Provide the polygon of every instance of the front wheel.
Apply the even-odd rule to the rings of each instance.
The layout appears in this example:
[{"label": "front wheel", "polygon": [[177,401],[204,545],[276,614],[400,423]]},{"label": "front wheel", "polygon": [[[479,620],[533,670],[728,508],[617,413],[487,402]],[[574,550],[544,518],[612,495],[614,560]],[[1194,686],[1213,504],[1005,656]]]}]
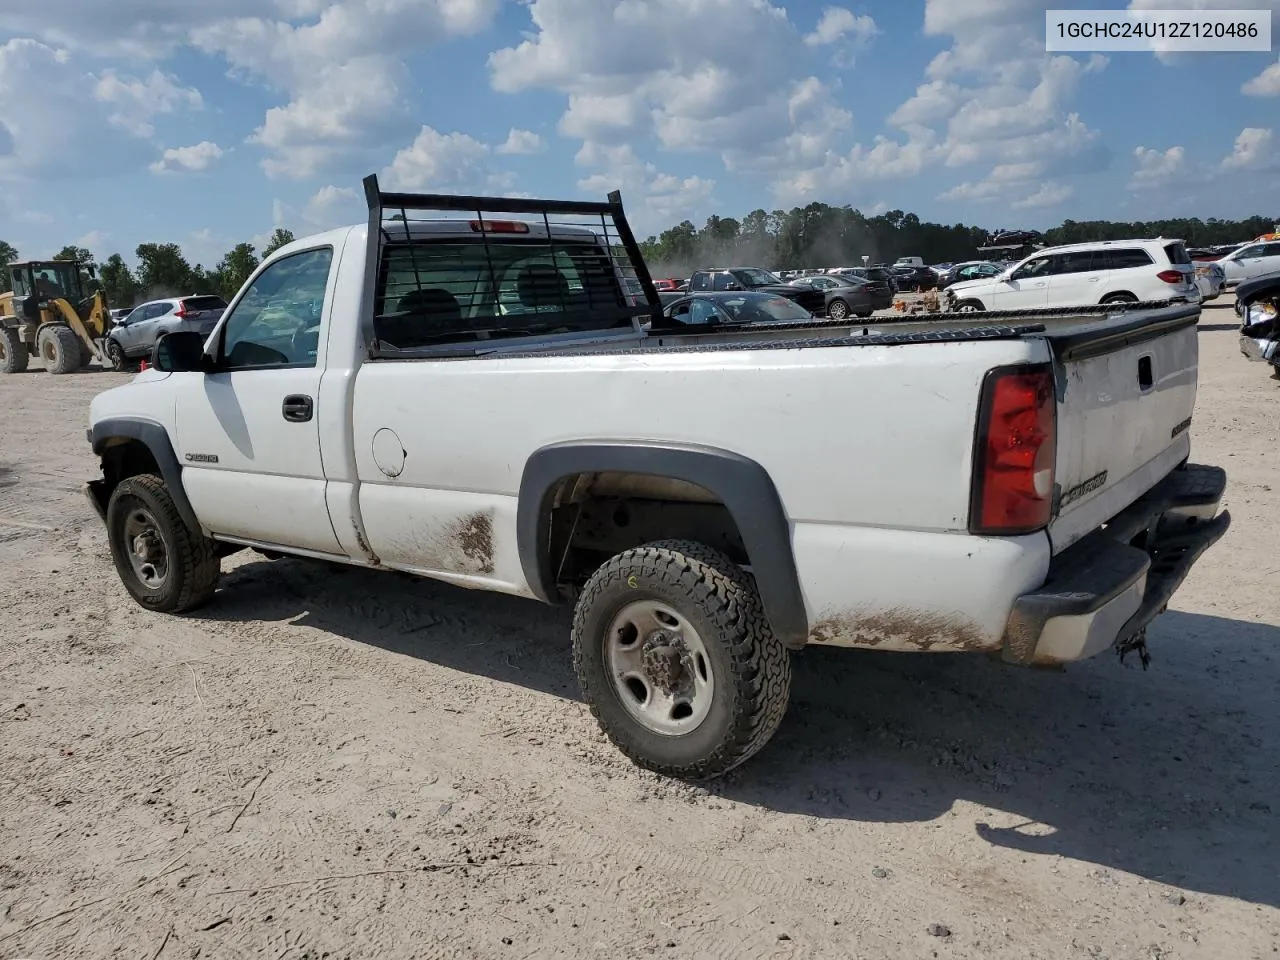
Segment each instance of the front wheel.
[{"label": "front wheel", "polygon": [[75,332],[68,327],[58,324],[50,324],[43,327],[38,336],[38,346],[47,371],[51,374],[58,375],[70,374],[80,369],[82,365],[81,342]]},{"label": "front wheel", "polygon": [[113,560],[122,583],[137,602],[147,609],[168,613],[182,613],[199,607],[213,597],[220,571],[217,544],[186,526],[162,478],[150,474],[133,476],[121,482],[112,493],[107,510],[106,525]]},{"label": "front wheel", "polygon": [[127,370],[130,363],[121,345],[116,340],[108,340],[106,351],[108,360],[113,370],[119,372],[123,372]]},{"label": "front wheel", "polygon": [[775,733],[788,704],[791,672],[790,655],[771,630],[752,580],[730,558],[698,543],[665,540],[623,552],[610,560],[590,578],[575,608],[572,658],[583,696],[609,740],[637,765],[664,775],[693,780],[711,779],[727,772],[757,753]]},{"label": "front wheel", "polygon": [[962,313],[985,312],[985,305],[979,300],[970,299],[960,301],[956,306],[956,311]]},{"label": "front wheel", "polygon": [[828,306],[828,315],[831,319],[839,321],[847,318],[850,312],[848,304],[844,300],[836,299],[831,302]]}]

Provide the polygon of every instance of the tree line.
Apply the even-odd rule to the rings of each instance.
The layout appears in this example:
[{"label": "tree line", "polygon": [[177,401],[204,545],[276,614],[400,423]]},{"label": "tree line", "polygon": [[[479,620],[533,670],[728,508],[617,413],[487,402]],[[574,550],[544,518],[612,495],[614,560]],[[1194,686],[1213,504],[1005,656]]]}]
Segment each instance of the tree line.
[{"label": "tree line", "polygon": [[[296,238],[289,229],[277,227],[259,256],[252,242],[239,243],[224,255],[214,267],[206,268],[201,264],[190,265],[178,243],[141,243],[135,249],[136,266],[130,267],[120,253],[113,253],[100,263],[89,249],[73,245],[64,246],[52,259],[75,262],[83,266],[96,265],[97,278],[88,282],[103,290],[111,308],[126,308],[151,299],[181,295],[217,295],[230,300],[265,257]],[[21,259],[18,250],[5,241],[0,241],[0,293],[12,289],[6,266]]]},{"label": "tree line", "polygon": [[[849,206],[836,206],[815,202],[789,211],[756,209],[741,219],[711,216],[700,229],[687,219],[640,244],[647,264],[655,277],[687,277],[695,269],[719,266],[755,266],[778,270],[862,265],[864,255],[872,263],[890,263],[902,256],[920,256],[926,264],[980,259],[979,250],[993,231],[983,227],[961,224],[947,225],[921,221],[915,214],[894,210],[871,217]],[[1203,219],[1196,218],[1130,222],[1068,220],[1044,232],[1045,245],[1164,236],[1184,240],[1191,248],[1243,242],[1274,229],[1275,218],[1256,216],[1241,220]]]},{"label": "tree line", "polygon": [[[776,270],[860,265],[864,256],[872,263],[891,262],[901,256],[920,256],[926,264],[976,259],[991,230],[976,225],[931,223],[897,209],[871,217],[854,208],[815,202],[789,211],[756,209],[741,219],[712,215],[700,229],[688,219],[642,242],[640,247],[654,277],[687,277],[693,270],[715,266],[758,266]],[[98,281],[112,307],[128,307],[145,300],[182,294],[216,294],[230,300],[264,257],[295,238],[290,230],[278,227],[260,255],[251,243],[238,243],[211,268],[189,264],[177,243],[142,243],[135,250],[136,266],[130,267],[118,252],[97,263],[92,252],[76,245],[64,247],[54,258],[97,265]],[[1274,229],[1275,219],[1258,216],[1240,220],[1186,218],[1136,222],[1067,220],[1043,233],[1048,245],[1092,241],[1161,236],[1180,239],[1193,247],[1243,242]],[[18,259],[18,250],[0,239],[0,292],[9,289],[6,265]]]}]

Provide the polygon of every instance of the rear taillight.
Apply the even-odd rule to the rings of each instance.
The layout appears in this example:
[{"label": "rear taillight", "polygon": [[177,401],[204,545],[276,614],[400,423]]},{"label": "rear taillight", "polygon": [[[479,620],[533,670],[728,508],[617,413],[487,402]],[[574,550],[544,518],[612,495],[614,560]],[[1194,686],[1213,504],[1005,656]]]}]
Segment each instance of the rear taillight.
[{"label": "rear taillight", "polygon": [[1185,282],[1186,277],[1182,272],[1175,270],[1163,270],[1156,275],[1158,279],[1168,284],[1180,284]]},{"label": "rear taillight", "polygon": [[1056,450],[1056,402],[1052,370],[1047,366],[1018,366],[992,370],[984,383],[975,449],[974,480],[970,515],[970,531],[975,534],[990,535],[1027,534],[1044,528],[1051,520]]},{"label": "rear taillight", "polygon": [[174,312],[174,316],[180,319],[185,319],[189,314],[184,303]]}]

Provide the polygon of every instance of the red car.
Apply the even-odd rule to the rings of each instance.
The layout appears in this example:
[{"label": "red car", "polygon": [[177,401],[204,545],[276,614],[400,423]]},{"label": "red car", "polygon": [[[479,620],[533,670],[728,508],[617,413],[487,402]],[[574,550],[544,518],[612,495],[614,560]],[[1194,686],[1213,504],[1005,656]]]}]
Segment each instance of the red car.
[{"label": "red car", "polygon": [[681,283],[681,280],[671,279],[655,279],[653,282],[655,288],[659,293],[668,292],[677,292]]}]

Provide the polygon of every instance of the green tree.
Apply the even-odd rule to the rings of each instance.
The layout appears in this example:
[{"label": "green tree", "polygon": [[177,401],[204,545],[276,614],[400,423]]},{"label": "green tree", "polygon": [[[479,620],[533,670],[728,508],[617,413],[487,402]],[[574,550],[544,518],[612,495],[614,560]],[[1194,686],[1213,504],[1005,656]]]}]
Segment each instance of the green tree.
[{"label": "green tree", "polygon": [[109,305],[113,308],[125,308],[134,306],[137,302],[139,290],[135,278],[120,254],[114,252],[99,267],[100,280]]},{"label": "green tree", "polygon": [[264,258],[268,257],[274,252],[285,245],[294,241],[295,237],[291,230],[280,227],[276,227],[270,239],[264,248],[263,253]]},{"label": "green tree", "polygon": [[142,296],[148,299],[179,295],[192,292],[193,272],[177,243],[145,243],[138,245],[135,252],[138,262],[137,283]]},{"label": "green tree", "polygon": [[220,277],[220,294],[229,301],[234,297],[260,263],[252,243],[239,243],[222,258],[217,267],[217,272]]},{"label": "green tree", "polygon": [[95,257],[88,249],[73,245],[63,247],[52,259],[62,261],[70,261],[85,266],[95,263]]},{"label": "green tree", "polygon": [[17,260],[19,255],[17,249],[7,242],[0,240],[0,293],[7,292],[11,289],[10,277],[7,265]]}]

